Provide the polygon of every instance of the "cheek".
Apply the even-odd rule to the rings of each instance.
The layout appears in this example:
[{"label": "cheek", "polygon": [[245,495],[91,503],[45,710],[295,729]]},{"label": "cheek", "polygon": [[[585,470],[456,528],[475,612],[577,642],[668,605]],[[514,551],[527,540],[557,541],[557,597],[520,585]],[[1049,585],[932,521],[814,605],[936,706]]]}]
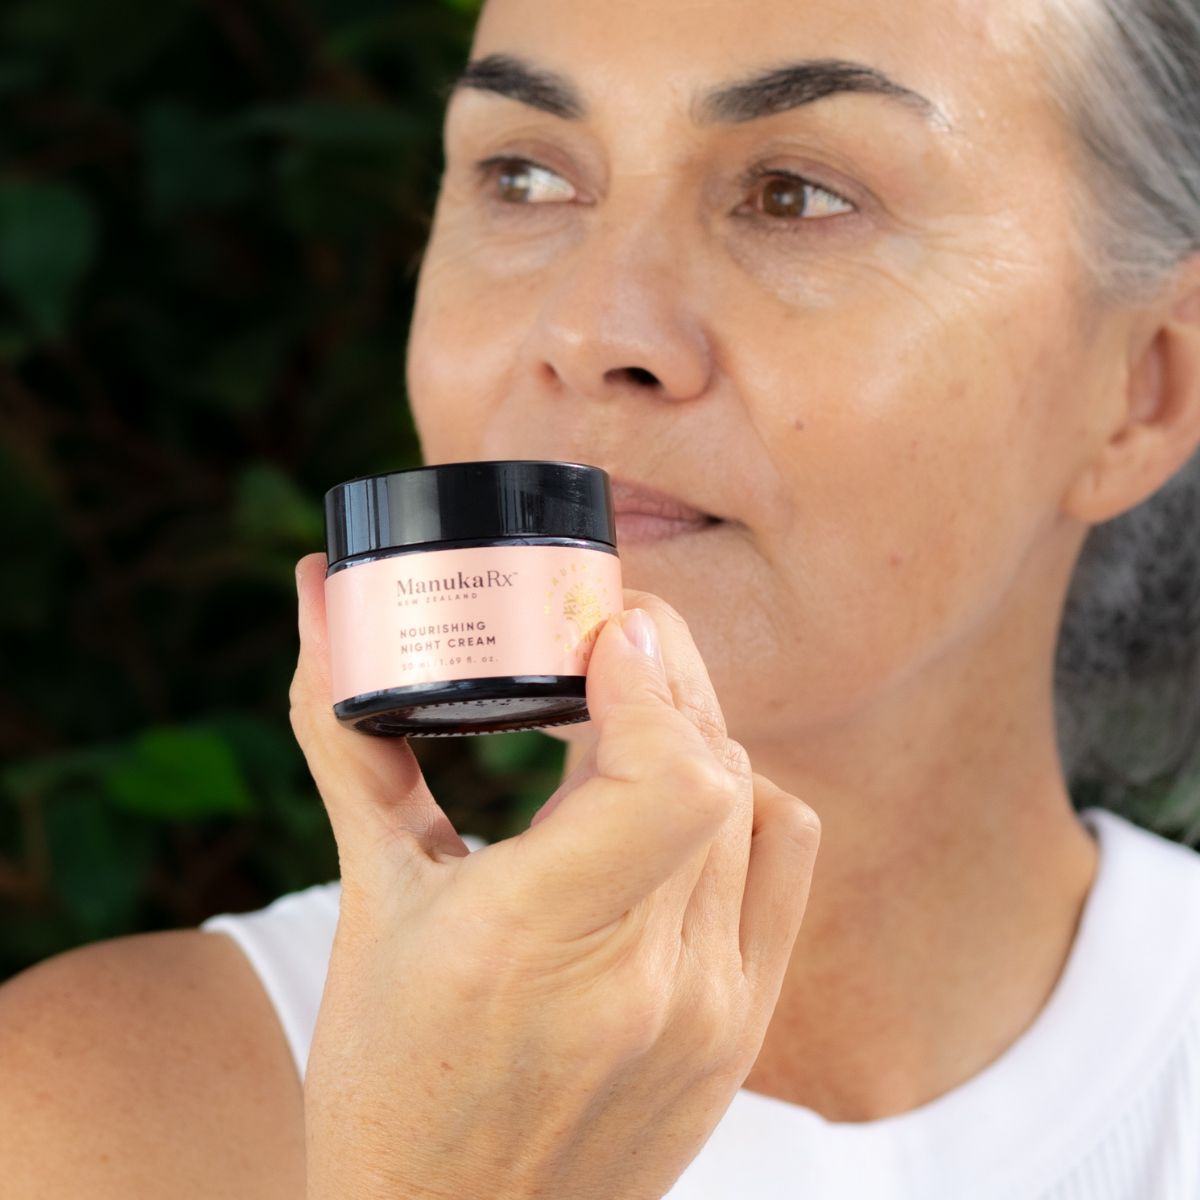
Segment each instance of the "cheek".
[{"label": "cheek", "polygon": [[1070,466],[1070,440],[1078,429],[1085,349],[1075,336],[1067,267],[1036,256],[1028,243],[1004,253],[918,252],[901,239],[892,239],[873,261],[844,270],[840,281],[851,298],[834,311],[792,311],[784,337],[805,350],[790,375],[801,383],[774,392],[789,397],[787,405],[774,404],[766,444],[779,446],[781,470],[794,478],[798,496],[804,494],[804,475],[811,475],[822,492],[818,513],[836,514],[840,506],[861,512],[866,542],[885,545],[889,528],[906,527],[909,541],[923,543],[974,523],[1025,526],[1052,501]]},{"label": "cheek", "polygon": [[446,255],[432,245],[422,264],[407,350],[406,373],[409,402],[425,458],[430,462],[469,458],[479,453],[479,429],[496,398],[508,394],[525,320],[513,296],[498,297],[494,289],[483,286],[462,261]]},{"label": "cheek", "polygon": [[775,404],[761,435],[793,500],[790,526],[777,530],[768,550],[811,633],[818,629],[845,687],[911,663],[972,626],[1010,590],[1032,545],[1052,519],[1069,464],[1077,401],[1070,393],[1080,368],[1043,280],[1041,290],[975,295],[956,307],[923,299],[898,317],[896,308],[880,306],[809,323],[791,321],[793,341],[821,350],[805,357],[784,405]]}]

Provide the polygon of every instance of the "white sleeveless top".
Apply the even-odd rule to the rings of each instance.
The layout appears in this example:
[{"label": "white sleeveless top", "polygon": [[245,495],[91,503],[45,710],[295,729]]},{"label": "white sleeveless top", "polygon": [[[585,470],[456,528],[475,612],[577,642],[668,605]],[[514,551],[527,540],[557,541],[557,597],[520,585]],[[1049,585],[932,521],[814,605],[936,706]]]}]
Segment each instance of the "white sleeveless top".
[{"label": "white sleeveless top", "polygon": [[[802,1106],[741,1089],[702,1149],[667,1195],[674,1200],[1200,1200],[1200,855],[1102,808],[1086,808],[1079,816],[1099,839],[1099,864],[1066,965],[1047,1004],[1023,1034],[975,1077],[909,1112],[865,1122],[833,1122]],[[199,928],[230,934],[247,954],[278,1014],[302,1078],[322,991],[338,915],[340,883],[335,880],[283,896],[256,912],[211,916]],[[468,834],[463,839],[473,851],[486,843]]]}]

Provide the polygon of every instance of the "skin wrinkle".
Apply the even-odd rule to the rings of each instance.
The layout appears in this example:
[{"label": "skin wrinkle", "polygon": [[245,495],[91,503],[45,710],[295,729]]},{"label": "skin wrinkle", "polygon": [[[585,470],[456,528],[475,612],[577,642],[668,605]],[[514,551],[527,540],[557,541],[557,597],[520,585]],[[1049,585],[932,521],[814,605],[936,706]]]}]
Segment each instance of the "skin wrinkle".
[{"label": "skin wrinkle", "polygon": [[[1072,813],[1056,750],[1050,673],[1061,603],[1087,525],[1070,507],[1120,413],[1127,331],[1120,317],[1089,311],[1070,237],[1069,131],[1045,91],[1029,41],[1042,2],[835,0],[611,0],[601,7],[542,0],[487,0],[471,55],[512,54],[560,73],[578,89],[590,116],[570,122],[473,89],[454,96],[446,116],[447,169],[422,269],[408,350],[408,391],[426,462],[516,457],[580,459],[663,489],[727,522],[700,533],[621,549],[626,585],[660,594],[685,617],[708,667],[732,737],[746,746],[753,766],[820,814],[823,835],[806,916],[770,1032],[747,1086],[810,1106],[830,1119],[863,1120],[908,1110],[958,1085],[1008,1047],[1040,1011],[1064,961],[1096,864],[1095,844]],[[937,102],[958,126],[953,134],[934,132],[887,100],[849,94],[732,127],[696,128],[686,106],[707,87],[807,56],[869,62]],[[795,173],[848,198],[860,211],[781,232],[769,218],[734,215],[752,196],[736,184],[754,166]],[[569,180],[579,201],[517,205],[487,199],[474,162],[495,155],[533,160]],[[587,751],[588,725],[547,731],[569,743],[568,773]],[[629,367],[653,376],[654,387],[630,381]]]}]

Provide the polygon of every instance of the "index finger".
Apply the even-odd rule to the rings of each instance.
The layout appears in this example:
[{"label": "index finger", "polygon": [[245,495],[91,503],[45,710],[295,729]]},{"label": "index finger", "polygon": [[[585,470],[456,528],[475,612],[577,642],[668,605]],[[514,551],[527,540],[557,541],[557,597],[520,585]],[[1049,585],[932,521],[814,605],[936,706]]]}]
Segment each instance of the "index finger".
[{"label": "index finger", "polygon": [[396,861],[410,861],[408,834],[429,854],[437,850],[460,857],[469,851],[430,792],[408,739],[368,736],[342,724],[334,714],[324,590],[326,555],[313,552],[297,562],[299,656],[289,691],[290,719],[294,733],[325,806],[338,848],[344,888],[359,884],[364,873],[376,879],[381,871],[384,888],[396,877]]}]

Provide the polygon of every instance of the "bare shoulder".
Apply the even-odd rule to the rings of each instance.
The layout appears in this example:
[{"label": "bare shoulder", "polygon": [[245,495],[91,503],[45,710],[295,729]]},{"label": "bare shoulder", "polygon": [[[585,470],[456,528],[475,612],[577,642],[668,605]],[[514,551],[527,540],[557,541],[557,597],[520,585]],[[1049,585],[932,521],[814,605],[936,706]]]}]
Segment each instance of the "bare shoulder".
[{"label": "bare shoulder", "polygon": [[220,933],[188,929],[122,937],[81,947],[45,960],[0,986],[0,1171],[7,1200],[84,1195],[96,1200],[160,1197],[255,1200],[292,1200],[304,1194],[303,1092],[284,1036],[255,973],[234,942]]}]

